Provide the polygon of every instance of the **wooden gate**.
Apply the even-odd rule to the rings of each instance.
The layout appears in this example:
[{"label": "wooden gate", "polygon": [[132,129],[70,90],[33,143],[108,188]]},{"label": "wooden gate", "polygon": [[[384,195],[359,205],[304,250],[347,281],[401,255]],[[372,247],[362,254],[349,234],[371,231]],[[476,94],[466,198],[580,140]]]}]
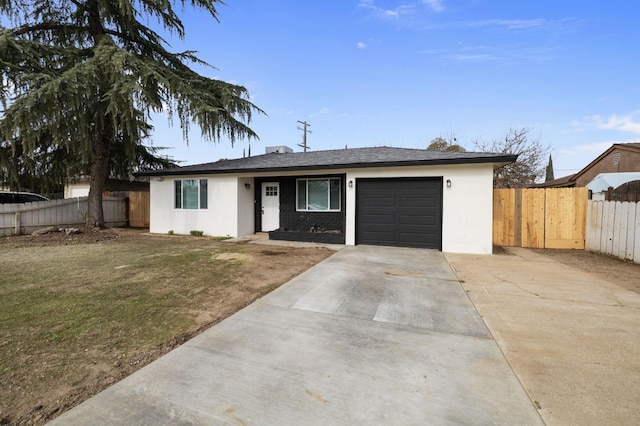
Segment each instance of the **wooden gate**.
[{"label": "wooden gate", "polygon": [[128,195],[129,199],[129,226],[133,227],[148,228],[150,221],[150,192],[131,191]]},{"label": "wooden gate", "polygon": [[584,249],[585,241],[586,212],[588,193],[587,188],[567,188],[531,189],[524,188],[520,189],[494,189],[493,219],[493,241],[495,245],[536,248],[561,248]]}]

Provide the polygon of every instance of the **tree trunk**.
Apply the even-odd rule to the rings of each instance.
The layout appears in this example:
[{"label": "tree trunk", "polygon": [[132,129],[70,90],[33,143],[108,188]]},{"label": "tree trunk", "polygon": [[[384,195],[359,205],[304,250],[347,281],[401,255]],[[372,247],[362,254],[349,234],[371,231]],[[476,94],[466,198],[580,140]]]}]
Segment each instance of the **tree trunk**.
[{"label": "tree trunk", "polygon": [[108,172],[109,151],[112,138],[110,128],[110,123],[105,125],[106,129],[102,132],[100,137],[93,142],[93,162],[91,168],[90,185],[90,189],[88,197],[88,225],[101,228],[105,228],[105,223],[103,209],[103,193]]}]

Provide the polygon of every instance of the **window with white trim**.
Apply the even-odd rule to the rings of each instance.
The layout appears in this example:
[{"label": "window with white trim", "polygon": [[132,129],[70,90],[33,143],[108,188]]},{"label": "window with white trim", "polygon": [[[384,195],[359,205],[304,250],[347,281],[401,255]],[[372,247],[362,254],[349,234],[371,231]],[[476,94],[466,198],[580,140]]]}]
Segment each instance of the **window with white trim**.
[{"label": "window with white trim", "polygon": [[296,202],[297,211],[340,211],[341,207],[341,178],[310,178],[308,179],[297,179]]},{"label": "window with white trim", "polygon": [[174,207],[177,209],[208,209],[208,179],[181,179],[174,181]]}]

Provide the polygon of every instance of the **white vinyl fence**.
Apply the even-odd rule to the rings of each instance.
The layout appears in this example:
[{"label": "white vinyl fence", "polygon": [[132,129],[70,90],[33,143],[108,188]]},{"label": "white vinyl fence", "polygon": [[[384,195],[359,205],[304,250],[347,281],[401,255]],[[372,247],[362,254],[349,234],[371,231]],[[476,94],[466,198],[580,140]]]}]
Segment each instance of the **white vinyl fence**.
[{"label": "white vinyl fence", "polygon": [[640,264],[640,203],[628,202],[600,201],[589,201],[587,211],[586,238],[586,250],[614,256]]},{"label": "white vinyl fence", "polygon": [[[86,224],[88,207],[87,197],[16,204],[0,204],[0,236],[29,234],[38,229],[50,226],[61,227],[81,226]],[[105,221],[108,226],[118,227],[127,225],[127,210],[126,199],[113,197],[103,197],[103,209]]]}]

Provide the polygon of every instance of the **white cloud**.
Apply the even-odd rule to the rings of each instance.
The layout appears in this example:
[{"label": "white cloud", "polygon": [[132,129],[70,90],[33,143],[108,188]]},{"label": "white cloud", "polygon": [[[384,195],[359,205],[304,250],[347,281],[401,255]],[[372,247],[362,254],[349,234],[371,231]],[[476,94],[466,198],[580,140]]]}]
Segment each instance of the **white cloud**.
[{"label": "white cloud", "polygon": [[640,134],[640,109],[627,114],[613,114],[608,117],[603,117],[600,115],[587,116],[580,120],[573,121],[571,124],[575,127],[582,129],[595,127],[596,129],[605,130],[614,130],[636,134]]},{"label": "white cloud", "polygon": [[309,118],[313,118],[318,116],[321,115],[325,115],[330,113],[330,109],[328,107],[324,107],[319,110],[313,113],[309,114]]},{"label": "white cloud", "polygon": [[471,53],[467,54],[464,53],[460,54],[455,54],[449,55],[449,58],[458,61],[471,61],[475,62],[486,61],[492,61],[500,59],[494,55],[488,54],[480,54],[482,53],[475,54]]},{"label": "white cloud", "polygon": [[412,5],[401,5],[395,8],[391,9],[387,9],[380,7],[375,4],[374,0],[361,0],[358,4],[358,6],[368,9],[378,16],[384,18],[395,19],[401,16],[413,14],[415,7]]},{"label": "white cloud", "polygon": [[591,162],[615,143],[625,143],[620,141],[603,141],[586,144],[579,144],[562,148],[553,153],[553,158],[555,173],[555,177],[557,178],[571,174],[576,173]]},{"label": "white cloud", "polygon": [[464,24],[464,26],[473,27],[479,27],[496,26],[514,30],[531,29],[541,27],[545,25],[545,19],[514,19],[510,20],[500,19],[495,19],[476,21],[468,22]]},{"label": "white cloud", "polygon": [[444,6],[442,4],[441,0],[421,0],[423,4],[429,7],[434,11],[437,12],[441,12],[444,10]]},{"label": "white cloud", "polygon": [[368,44],[364,42],[360,41],[357,43],[357,47],[360,49],[364,49],[369,46],[368,45]]},{"label": "white cloud", "polygon": [[430,55],[436,55],[443,59],[458,61],[469,62],[494,61],[502,59],[502,56],[495,54],[495,49],[493,49],[489,46],[477,45],[479,46],[463,46],[456,49],[447,51],[434,49],[435,50],[424,50],[419,53]]},{"label": "white cloud", "polygon": [[587,144],[582,144],[569,147],[565,148],[559,150],[559,155],[567,156],[571,156],[579,154],[591,154],[594,158],[609,148],[613,144],[617,142],[610,142],[606,141],[604,142],[599,142]]}]

